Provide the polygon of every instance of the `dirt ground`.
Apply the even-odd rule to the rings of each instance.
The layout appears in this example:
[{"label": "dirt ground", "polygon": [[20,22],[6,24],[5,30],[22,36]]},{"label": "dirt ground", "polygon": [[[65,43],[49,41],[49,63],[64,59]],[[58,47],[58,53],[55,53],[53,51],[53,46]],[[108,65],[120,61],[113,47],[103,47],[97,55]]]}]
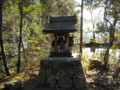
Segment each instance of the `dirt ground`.
[{"label": "dirt ground", "polygon": [[[85,73],[86,77],[87,84],[88,90],[120,90],[120,68],[117,69],[113,71],[109,70],[110,71],[106,71],[92,70],[88,71]],[[31,88],[31,90],[35,90],[39,89],[37,90],[49,90],[46,88],[42,89],[41,87],[41,89],[36,87],[37,88],[30,87],[33,86],[34,80],[34,78],[37,76],[33,76],[31,80],[31,78],[29,78],[29,79],[25,85],[24,88],[24,90],[30,90],[30,89],[27,88]],[[34,74],[35,75],[39,74],[37,73],[39,72],[35,73]],[[33,75],[33,73],[31,74]],[[52,88],[51,90],[53,90]]]},{"label": "dirt ground", "polygon": [[[117,69],[113,71],[110,70],[107,72],[100,71],[96,70],[92,70],[88,71],[85,73],[86,77],[87,84],[88,90],[120,90],[120,68]],[[34,87],[34,83],[35,85],[34,81],[37,76],[39,72],[39,68],[33,68],[35,69],[29,68],[31,69],[26,70],[26,76],[22,79],[21,79],[23,83],[23,90],[49,90],[46,88],[42,88]],[[3,89],[4,87],[4,82],[0,82],[0,90],[5,90]],[[53,88],[50,89],[53,90]]]},{"label": "dirt ground", "polygon": [[116,75],[112,72],[106,72],[94,71],[95,70],[86,72],[86,80],[88,85],[88,89],[93,90],[120,90],[120,71],[118,76],[118,73],[117,76],[113,76]]}]

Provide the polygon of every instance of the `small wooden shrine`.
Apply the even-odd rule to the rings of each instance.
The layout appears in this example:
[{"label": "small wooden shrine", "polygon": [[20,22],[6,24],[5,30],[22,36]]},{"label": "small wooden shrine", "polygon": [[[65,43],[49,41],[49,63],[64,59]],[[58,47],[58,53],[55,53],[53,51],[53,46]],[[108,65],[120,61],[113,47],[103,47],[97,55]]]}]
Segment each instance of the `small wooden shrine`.
[{"label": "small wooden shrine", "polygon": [[77,31],[77,26],[76,28],[77,22],[77,20],[76,15],[72,15],[74,16],[62,16],[50,17],[50,20],[48,26],[42,31],[45,33],[51,34],[52,38],[51,47],[52,47],[50,55],[50,57],[70,57],[72,56],[71,51],[71,49],[74,43],[73,38],[73,36],[69,34],[74,32]]},{"label": "small wooden shrine", "polygon": [[[39,73],[36,79],[34,85],[32,82],[32,88],[28,86],[28,88],[27,90],[36,90],[36,86],[37,88],[37,90],[87,90],[86,82],[83,69],[82,67],[81,58],[79,57],[72,57],[71,53],[71,49],[74,43],[73,40],[73,36],[70,34],[78,30],[76,28],[77,20],[77,19],[75,15],[73,16],[66,16],[50,17],[50,21],[48,25],[43,31],[45,33],[47,33],[51,35],[52,36],[51,45],[52,49],[50,55],[51,56],[46,57],[41,60],[40,61],[40,68]],[[26,90],[26,88],[24,89],[25,90]]]}]

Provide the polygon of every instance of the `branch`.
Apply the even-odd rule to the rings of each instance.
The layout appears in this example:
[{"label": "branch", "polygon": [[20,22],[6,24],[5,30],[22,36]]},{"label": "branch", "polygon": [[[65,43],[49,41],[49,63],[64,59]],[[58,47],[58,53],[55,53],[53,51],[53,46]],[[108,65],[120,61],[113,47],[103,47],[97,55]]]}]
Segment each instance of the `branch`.
[{"label": "branch", "polygon": [[106,0],[105,4],[106,6],[105,7],[104,16],[104,20],[108,22],[110,25],[111,27],[112,25],[112,24],[106,17],[106,11],[108,7],[107,6],[108,0]]},{"label": "branch", "polygon": [[104,18],[104,20],[108,22],[110,25],[111,27],[112,25],[112,24],[106,17],[106,8],[108,7],[105,7]]},{"label": "branch", "polygon": [[114,14],[114,19],[113,26],[115,29],[116,24],[118,21],[118,12],[116,10]]}]

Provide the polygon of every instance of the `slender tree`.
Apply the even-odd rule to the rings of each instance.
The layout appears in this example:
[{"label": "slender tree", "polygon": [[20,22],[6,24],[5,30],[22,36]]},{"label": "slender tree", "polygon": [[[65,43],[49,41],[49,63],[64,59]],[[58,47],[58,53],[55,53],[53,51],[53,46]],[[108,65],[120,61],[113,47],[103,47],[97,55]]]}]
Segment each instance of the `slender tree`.
[{"label": "slender tree", "polygon": [[[104,7],[105,10],[104,15],[104,19],[109,25],[108,29],[109,33],[109,44],[105,53],[104,60],[104,66],[106,70],[107,68],[107,67],[109,59],[109,53],[110,49],[113,45],[113,43],[115,39],[115,34],[117,22],[118,22],[120,18],[120,14],[119,10],[120,8],[118,6],[120,2],[116,0],[114,1],[116,2],[114,2],[110,0],[106,0],[105,3],[105,9]],[[112,17],[113,21],[111,21],[110,17],[109,19],[110,15]]]},{"label": "slender tree", "polygon": [[18,56],[17,69],[17,73],[21,72],[20,71],[21,61],[21,53],[22,39],[22,32],[23,18],[23,9],[22,2],[23,4],[22,0],[19,2],[20,18],[20,27],[19,40],[18,52]]},{"label": "slender tree", "polygon": [[81,20],[80,31],[80,52],[82,55],[82,51],[83,41],[83,0],[81,0],[81,15],[80,22]]},{"label": "slender tree", "polygon": [[3,22],[2,17],[3,4],[3,0],[0,0],[0,43],[2,55],[2,58],[5,70],[7,76],[11,75],[10,74],[9,68],[7,62],[5,54],[3,41],[2,36],[2,30],[3,32],[2,27],[2,20]]}]

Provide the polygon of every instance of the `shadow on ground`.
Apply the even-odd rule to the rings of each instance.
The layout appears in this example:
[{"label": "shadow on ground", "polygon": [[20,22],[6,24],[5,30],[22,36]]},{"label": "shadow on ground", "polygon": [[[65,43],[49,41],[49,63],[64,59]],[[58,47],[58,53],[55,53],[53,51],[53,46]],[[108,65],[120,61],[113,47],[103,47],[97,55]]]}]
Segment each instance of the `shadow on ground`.
[{"label": "shadow on ground", "polygon": [[[107,72],[103,72],[102,70],[102,72],[93,70],[89,71],[86,72],[86,78],[88,89],[89,90],[120,90],[120,69],[118,69],[117,75],[116,72],[117,70],[113,72],[111,71]],[[33,77],[32,79],[30,79],[24,83],[23,90],[57,90],[54,88],[40,87],[38,84],[36,87],[36,80],[37,76]],[[59,90],[64,90],[62,89],[56,89]],[[65,89],[68,90],[70,89]]]}]

